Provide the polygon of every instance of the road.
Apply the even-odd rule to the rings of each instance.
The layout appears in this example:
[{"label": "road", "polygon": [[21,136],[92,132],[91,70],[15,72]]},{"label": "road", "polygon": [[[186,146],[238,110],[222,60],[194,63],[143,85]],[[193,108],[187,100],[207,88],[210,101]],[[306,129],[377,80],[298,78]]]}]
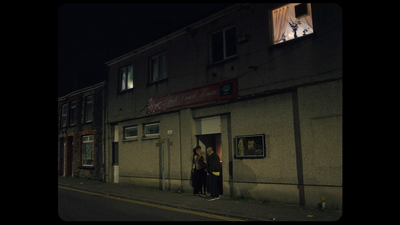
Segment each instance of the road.
[{"label": "road", "polygon": [[58,187],[58,213],[60,218],[65,221],[218,221],[229,220],[230,218],[214,215],[204,213],[196,212],[169,207],[140,202],[132,200],[118,198],[84,191],[76,190],[70,188]]}]

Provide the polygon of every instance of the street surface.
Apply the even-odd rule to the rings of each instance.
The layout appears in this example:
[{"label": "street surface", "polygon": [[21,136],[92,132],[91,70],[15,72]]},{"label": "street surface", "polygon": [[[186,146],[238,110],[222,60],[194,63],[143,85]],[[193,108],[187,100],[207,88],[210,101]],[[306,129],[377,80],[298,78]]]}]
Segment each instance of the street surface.
[{"label": "street surface", "polygon": [[162,206],[155,205],[148,203],[141,203],[133,200],[121,199],[114,197],[82,191],[75,190],[58,187],[58,213],[61,220],[68,221],[222,221],[230,218],[214,215]]}]

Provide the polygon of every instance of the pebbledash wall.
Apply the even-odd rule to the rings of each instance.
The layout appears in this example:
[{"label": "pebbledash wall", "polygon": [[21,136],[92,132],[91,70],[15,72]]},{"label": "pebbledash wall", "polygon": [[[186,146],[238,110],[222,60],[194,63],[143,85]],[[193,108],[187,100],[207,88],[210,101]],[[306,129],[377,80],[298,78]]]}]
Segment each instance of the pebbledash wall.
[{"label": "pebbledash wall", "polygon": [[[200,143],[203,152],[212,142],[206,141],[213,139],[213,145],[221,159],[222,170],[221,193],[228,196],[244,196],[278,202],[315,206],[321,202],[321,196],[325,196],[328,208],[342,207],[342,25],[341,7],[334,4],[312,4],[313,34],[275,45],[271,41],[272,31],[271,12],[284,4],[237,4],[156,41],[108,62],[106,130],[106,181],[123,183],[158,188],[162,189],[163,159],[164,165],[165,189],[171,190],[181,189],[191,193],[190,178],[192,149]],[[236,26],[237,50],[235,56],[216,63],[210,61],[210,38],[213,33]],[[235,136],[263,134],[265,138],[265,157],[255,158],[237,158]],[[193,95],[196,89],[213,89],[218,83],[222,89],[216,92],[221,95],[224,84],[232,82],[235,90],[225,98],[200,99],[199,92],[194,97],[199,101],[184,105],[184,96]],[[150,62],[152,57],[162,53],[166,54],[167,78],[157,82],[150,82]],[[120,70],[133,64],[133,89],[120,91]],[[149,136],[144,133],[148,124],[159,124],[159,134]],[[137,127],[136,137],[125,138],[126,128]],[[180,95],[181,102],[176,105],[171,101]]]}]

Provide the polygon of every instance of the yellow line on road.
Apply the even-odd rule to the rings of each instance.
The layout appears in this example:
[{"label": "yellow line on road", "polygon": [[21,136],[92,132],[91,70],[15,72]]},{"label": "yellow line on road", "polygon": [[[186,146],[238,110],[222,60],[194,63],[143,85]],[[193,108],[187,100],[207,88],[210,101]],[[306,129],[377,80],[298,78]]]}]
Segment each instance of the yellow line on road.
[{"label": "yellow line on road", "polygon": [[166,206],[158,205],[151,203],[142,202],[128,199],[124,199],[107,195],[95,193],[67,187],[61,186],[57,186],[60,188],[79,192],[92,195],[99,196],[111,199],[133,203],[153,207],[184,213],[197,215],[212,218],[229,221],[246,221],[244,220],[236,219],[227,217],[210,214],[182,209],[175,208]]}]

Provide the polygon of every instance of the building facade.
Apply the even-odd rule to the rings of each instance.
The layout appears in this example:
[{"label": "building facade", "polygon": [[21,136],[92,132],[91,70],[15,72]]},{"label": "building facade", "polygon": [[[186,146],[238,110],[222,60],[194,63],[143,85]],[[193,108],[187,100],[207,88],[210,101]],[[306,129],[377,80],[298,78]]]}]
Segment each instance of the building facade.
[{"label": "building facade", "polygon": [[62,97],[58,98],[58,172],[59,176],[64,176],[83,177],[96,180],[104,180],[105,169],[104,148],[104,141],[103,137],[104,129],[104,121],[105,103],[104,99],[105,89],[105,81],[92,86],[81,89],[70,93]]},{"label": "building facade", "polygon": [[321,196],[325,197],[328,207],[342,207],[342,14],[340,6],[333,4],[302,3],[298,4],[236,4],[149,44],[141,47],[106,63],[108,70],[106,101],[106,181],[138,185],[170,190],[181,189],[188,192],[192,191],[190,184],[193,148],[199,144],[204,152],[207,147],[213,147],[221,160],[221,174],[218,181],[220,194],[228,196],[244,196],[271,201],[313,206],[321,202]]}]

